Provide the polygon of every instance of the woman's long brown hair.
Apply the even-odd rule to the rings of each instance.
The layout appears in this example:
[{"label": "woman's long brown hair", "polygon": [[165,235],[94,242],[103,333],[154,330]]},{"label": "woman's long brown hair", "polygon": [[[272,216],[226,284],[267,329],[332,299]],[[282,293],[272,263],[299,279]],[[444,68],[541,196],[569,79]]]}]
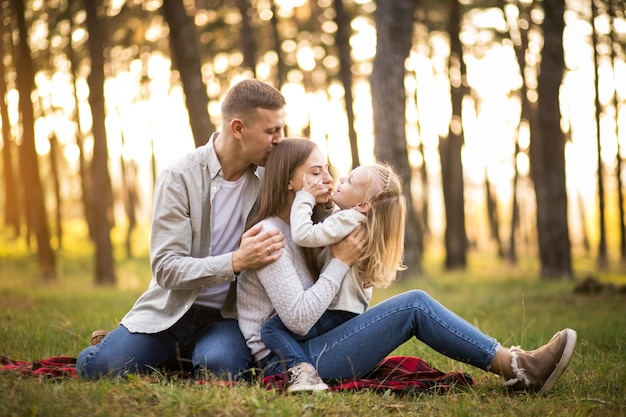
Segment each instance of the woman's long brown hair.
[{"label": "woman's long brown hair", "polygon": [[[305,163],[311,154],[318,147],[315,143],[307,139],[295,138],[285,138],[271,149],[265,165],[265,171],[260,192],[259,208],[256,214],[248,224],[248,228],[266,218],[278,215],[279,211],[288,203],[290,191],[288,190],[289,182],[292,178],[295,170]],[[320,251],[316,248],[301,248],[313,278],[317,279],[319,272],[317,265],[317,256]]]},{"label": "woman's long brown hair", "polygon": [[285,138],[271,149],[265,165],[265,171],[260,192],[260,199],[258,212],[249,224],[249,227],[266,218],[277,215],[279,211],[288,201],[289,196],[288,187],[290,181],[296,169],[306,162],[312,152],[317,146],[315,143],[307,139],[295,138]]}]

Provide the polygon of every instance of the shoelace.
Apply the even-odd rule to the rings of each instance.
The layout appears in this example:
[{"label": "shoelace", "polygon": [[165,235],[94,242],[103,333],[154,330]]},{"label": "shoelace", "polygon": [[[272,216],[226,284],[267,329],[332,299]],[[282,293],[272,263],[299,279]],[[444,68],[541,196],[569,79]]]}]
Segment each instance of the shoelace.
[{"label": "shoelace", "polygon": [[299,368],[296,369],[290,372],[291,373],[290,382],[291,383],[295,382],[300,376],[301,374],[301,369]]}]

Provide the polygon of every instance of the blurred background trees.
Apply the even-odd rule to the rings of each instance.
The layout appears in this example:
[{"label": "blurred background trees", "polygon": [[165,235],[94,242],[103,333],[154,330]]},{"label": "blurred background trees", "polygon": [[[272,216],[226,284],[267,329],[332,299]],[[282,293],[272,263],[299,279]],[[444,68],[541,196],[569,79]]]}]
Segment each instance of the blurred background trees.
[{"label": "blurred background trees", "polygon": [[405,274],[420,275],[424,251],[442,252],[445,268],[466,268],[469,251],[484,250],[515,264],[520,250],[538,257],[542,278],[573,278],[572,258],[577,253],[596,256],[598,268],[608,268],[611,249],[616,263],[626,262],[622,176],[626,86],[624,3],[619,0],[477,0],[473,1],[391,0],[103,0],[1,0],[0,116],[2,125],[2,171],[1,198],[3,235],[25,240],[38,255],[42,279],[57,280],[55,251],[62,248],[64,224],[81,224],[94,249],[94,283],[108,285],[117,282],[110,232],[116,228],[126,229],[125,256],[133,256],[132,235],[138,223],[150,223],[152,187],[161,167],[204,142],[220,123],[219,104],[229,86],[242,78],[256,77],[279,88],[288,99],[286,135],[309,137],[326,150],[336,179],[358,165],[378,160],[391,163],[404,178],[410,206],[406,237]]}]

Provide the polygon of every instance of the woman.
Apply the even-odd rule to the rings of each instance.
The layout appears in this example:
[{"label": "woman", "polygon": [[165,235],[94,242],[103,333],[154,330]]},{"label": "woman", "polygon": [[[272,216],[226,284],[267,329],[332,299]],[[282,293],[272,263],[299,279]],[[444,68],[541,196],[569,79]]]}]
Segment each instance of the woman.
[{"label": "woman", "polygon": [[[329,331],[300,343],[320,377],[324,379],[360,377],[370,371],[386,356],[403,343],[415,337],[442,354],[504,377],[504,384],[518,390],[537,391],[545,395],[552,388],[569,363],[576,343],[576,332],[570,329],[561,330],[545,346],[527,353],[518,347],[504,348],[493,338],[485,334],[440,304],[423,291],[415,290],[403,293],[384,301]],[[345,242],[331,246],[332,258],[318,277],[312,257],[315,253],[299,247],[293,242],[289,225],[291,208],[296,192],[302,189],[303,174],[308,183],[320,178],[327,184],[330,193],[332,181],[324,155],[314,143],[305,139],[288,139],[274,147],[267,160],[266,170],[256,222],[260,222],[265,230],[278,229],[284,236],[286,245],[280,258],[260,269],[244,271],[239,280],[237,289],[239,325],[257,364],[268,375],[282,372],[281,358],[263,345],[260,335],[263,324],[276,313],[286,327],[296,334],[306,334],[326,310],[333,299],[345,274],[365,250],[364,231],[356,229]],[[319,205],[331,203],[327,195],[316,200]],[[291,377],[307,378],[299,368],[299,374]],[[359,240],[363,240],[362,245],[354,244]]]}]

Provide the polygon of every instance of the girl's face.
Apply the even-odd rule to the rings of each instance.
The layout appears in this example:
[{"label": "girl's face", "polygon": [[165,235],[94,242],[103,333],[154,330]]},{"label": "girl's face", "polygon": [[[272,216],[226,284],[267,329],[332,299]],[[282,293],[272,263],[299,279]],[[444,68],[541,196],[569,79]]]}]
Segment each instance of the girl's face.
[{"label": "girl's face", "polygon": [[332,177],[329,172],[329,167],[324,155],[320,149],[316,148],[311,153],[308,159],[300,166],[295,170],[288,184],[292,187],[294,193],[301,190],[303,187],[302,178],[305,174],[307,183],[310,183],[316,180],[321,180],[322,184],[327,186],[328,189],[328,193],[317,198],[316,203],[324,203],[328,202],[330,194],[332,191]]},{"label": "girl's face", "polygon": [[369,190],[371,186],[371,172],[368,172],[368,167],[359,166],[350,172],[349,176],[340,178],[339,182],[336,189],[332,194],[333,201],[339,208],[343,209],[355,207],[365,202]]}]

